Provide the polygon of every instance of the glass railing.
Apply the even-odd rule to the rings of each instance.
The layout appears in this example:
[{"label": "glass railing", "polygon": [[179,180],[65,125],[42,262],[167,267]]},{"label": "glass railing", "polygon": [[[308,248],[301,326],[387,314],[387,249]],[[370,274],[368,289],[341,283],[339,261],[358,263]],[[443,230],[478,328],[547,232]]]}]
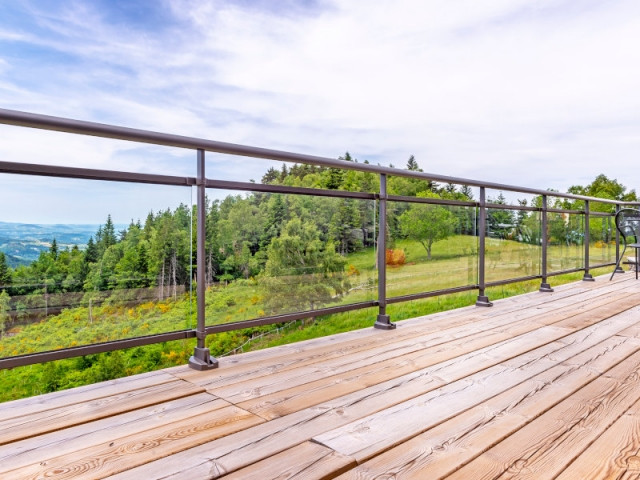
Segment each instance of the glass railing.
[{"label": "glass railing", "polygon": [[[189,364],[196,369],[214,368],[217,363],[204,345],[207,335],[377,306],[379,315],[370,322],[378,328],[395,328],[386,311],[387,304],[476,290],[479,305],[491,306],[485,288],[539,278],[542,292],[551,290],[548,277],[570,271],[582,271],[589,281],[591,268],[616,264],[620,250],[613,217],[620,202],[351,162],[10,111],[0,109],[0,123],[63,132],[54,135],[92,135],[140,145],[155,144],[152,150],[179,149],[181,163],[190,149],[197,168],[180,166],[176,172],[197,171],[197,176],[168,175],[164,166],[160,174],[118,171],[81,168],[82,156],[68,158],[73,167],[0,162],[0,182],[11,183],[19,194],[12,200],[24,219],[19,223],[8,208],[0,219],[0,369],[180,339],[195,339],[197,343]],[[205,171],[207,151],[254,158],[284,162],[304,180],[283,182],[279,173],[271,167],[264,183],[225,181],[209,178]],[[520,198],[515,206],[495,193],[511,192]],[[30,204],[35,185],[48,201]],[[573,208],[561,209],[559,199],[573,202]],[[344,189],[346,174],[355,188]],[[431,182],[437,182],[448,187],[437,190]]]}]

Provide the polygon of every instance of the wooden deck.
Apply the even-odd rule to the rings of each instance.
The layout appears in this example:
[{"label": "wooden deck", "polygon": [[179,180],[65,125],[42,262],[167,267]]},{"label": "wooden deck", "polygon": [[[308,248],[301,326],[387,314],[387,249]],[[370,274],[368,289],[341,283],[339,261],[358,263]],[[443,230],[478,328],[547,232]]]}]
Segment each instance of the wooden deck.
[{"label": "wooden deck", "polygon": [[473,479],[506,478],[541,479],[640,478],[640,283],[629,273],[609,281],[605,278],[558,287],[554,293],[535,293],[498,301],[492,308],[471,307],[401,322],[394,332],[368,329],[222,359],[219,370],[199,372],[179,367],[0,405],[0,479],[116,478],[121,479],[305,479]]}]

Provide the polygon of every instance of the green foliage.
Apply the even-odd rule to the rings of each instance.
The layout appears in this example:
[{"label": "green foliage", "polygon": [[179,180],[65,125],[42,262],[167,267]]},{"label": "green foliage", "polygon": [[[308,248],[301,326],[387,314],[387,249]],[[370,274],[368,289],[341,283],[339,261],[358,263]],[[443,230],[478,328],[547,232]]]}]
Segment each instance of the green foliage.
[{"label": "green foliage", "polygon": [[264,282],[266,303],[276,311],[281,311],[289,308],[308,309],[312,310],[341,296],[348,287],[347,277],[344,271],[346,260],[336,252],[332,242],[323,247],[318,229],[311,221],[302,222],[298,219],[292,219],[286,224],[280,237],[274,238],[268,250],[268,258],[265,269],[265,278]]},{"label": "green foliage", "polygon": [[[423,246],[427,253],[427,257],[430,261],[433,244],[438,241],[443,240],[453,234],[454,228],[457,223],[456,219],[452,214],[447,207],[437,205],[425,204],[412,204],[407,211],[400,216],[400,225],[402,233],[405,237],[412,239],[419,242]],[[418,194],[418,197],[425,198],[440,198],[440,196],[432,192],[425,191]]]},{"label": "green foliage", "polygon": [[4,289],[12,283],[12,274],[7,262],[6,256],[4,252],[0,252],[0,289]]},{"label": "green foliage", "polygon": [[10,312],[10,298],[6,290],[1,290],[0,293],[0,340],[4,335],[6,326],[10,319],[9,310]]}]

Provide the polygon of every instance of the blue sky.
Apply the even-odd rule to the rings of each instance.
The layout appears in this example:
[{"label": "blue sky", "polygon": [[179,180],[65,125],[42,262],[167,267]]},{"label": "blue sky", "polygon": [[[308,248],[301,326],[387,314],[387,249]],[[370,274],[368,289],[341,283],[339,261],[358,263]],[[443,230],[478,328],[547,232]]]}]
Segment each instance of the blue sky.
[{"label": "blue sky", "polygon": [[[565,190],[572,184],[587,184],[600,172],[640,191],[640,170],[637,166],[640,133],[640,1],[490,0],[335,0],[302,1],[138,0],[14,0],[0,2],[0,107],[313,154],[336,158],[347,150],[358,159],[402,166],[412,153],[424,171],[531,187]],[[111,212],[119,224],[146,215],[146,210],[172,207],[185,200],[185,192],[112,185],[98,188],[49,180],[60,197],[55,203],[42,196],[48,184],[42,179],[25,184],[21,177],[0,177],[0,204],[12,206],[1,210],[0,220],[94,223]],[[193,175],[194,155],[190,152],[0,126],[0,158],[4,160]],[[208,171],[217,178],[241,180],[259,179],[270,164],[264,161],[209,155]]]}]

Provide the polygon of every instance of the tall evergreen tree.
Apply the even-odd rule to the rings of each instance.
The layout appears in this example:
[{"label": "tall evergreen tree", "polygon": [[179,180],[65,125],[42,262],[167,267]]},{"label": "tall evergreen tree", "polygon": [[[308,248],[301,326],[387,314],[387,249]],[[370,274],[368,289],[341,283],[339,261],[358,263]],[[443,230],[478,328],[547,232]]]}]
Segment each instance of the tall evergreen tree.
[{"label": "tall evergreen tree", "polygon": [[12,276],[10,267],[8,265],[5,253],[0,251],[0,290],[4,289],[11,284]]},{"label": "tall evergreen tree", "polygon": [[419,166],[414,156],[415,155],[411,155],[408,160],[407,165],[407,170],[414,171],[422,171],[419,167]]},{"label": "tall evergreen tree", "polygon": [[52,243],[50,247],[50,254],[52,258],[54,261],[58,259],[58,247],[57,242],[55,238],[53,238]]}]

